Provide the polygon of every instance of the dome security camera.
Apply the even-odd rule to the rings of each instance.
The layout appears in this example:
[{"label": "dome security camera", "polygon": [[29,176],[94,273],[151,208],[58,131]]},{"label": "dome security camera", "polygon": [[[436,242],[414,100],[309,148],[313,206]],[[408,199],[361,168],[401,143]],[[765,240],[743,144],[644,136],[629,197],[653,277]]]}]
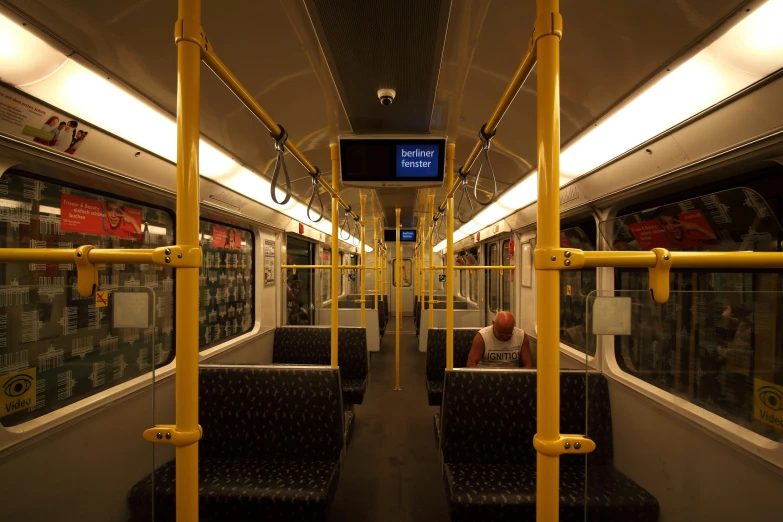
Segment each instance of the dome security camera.
[{"label": "dome security camera", "polygon": [[377,93],[379,100],[382,105],[387,106],[392,104],[396,96],[396,91],[393,89],[378,89]]}]

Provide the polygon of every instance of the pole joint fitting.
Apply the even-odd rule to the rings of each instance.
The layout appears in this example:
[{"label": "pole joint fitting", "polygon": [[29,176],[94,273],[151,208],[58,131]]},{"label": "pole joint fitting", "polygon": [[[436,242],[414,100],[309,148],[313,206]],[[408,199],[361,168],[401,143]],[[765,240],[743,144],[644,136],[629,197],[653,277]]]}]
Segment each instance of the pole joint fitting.
[{"label": "pole joint fitting", "polygon": [[584,454],[593,452],[596,447],[595,441],[583,435],[575,434],[560,434],[558,438],[554,440],[543,440],[536,434],[533,439],[533,445],[537,452],[549,457],[558,457],[564,454]]},{"label": "pole joint fitting", "polygon": [[183,41],[187,41],[197,44],[202,51],[209,51],[209,46],[208,39],[201,25],[196,21],[185,19],[180,19],[175,22],[175,44],[178,44]]},{"label": "pole joint fitting", "polygon": [[152,257],[153,263],[157,265],[166,266],[177,268],[198,268],[202,266],[202,250],[200,246],[186,245],[174,245],[155,248],[153,252]]},{"label": "pole joint fitting", "polygon": [[657,256],[656,264],[648,269],[649,273],[649,287],[651,296],[656,303],[664,303],[669,300],[670,288],[670,278],[669,276],[672,263],[672,257],[669,251],[663,248],[653,248],[652,251]]},{"label": "pole joint fitting", "polygon": [[540,39],[547,36],[555,36],[559,39],[562,39],[563,29],[563,19],[561,14],[556,12],[545,13],[539,15],[535,23],[533,38],[534,43]]},{"label": "pole joint fitting", "polygon": [[560,248],[536,248],[534,251],[534,266],[536,270],[556,270],[560,271],[569,270],[577,270],[583,268],[585,263],[584,252],[579,249],[558,247]]},{"label": "pole joint fitting", "polygon": [[181,431],[177,430],[175,425],[159,425],[146,429],[143,433],[143,438],[149,442],[158,443],[170,444],[177,447],[184,447],[196,443],[202,438],[203,432],[202,426],[198,425],[196,430],[188,431]]}]

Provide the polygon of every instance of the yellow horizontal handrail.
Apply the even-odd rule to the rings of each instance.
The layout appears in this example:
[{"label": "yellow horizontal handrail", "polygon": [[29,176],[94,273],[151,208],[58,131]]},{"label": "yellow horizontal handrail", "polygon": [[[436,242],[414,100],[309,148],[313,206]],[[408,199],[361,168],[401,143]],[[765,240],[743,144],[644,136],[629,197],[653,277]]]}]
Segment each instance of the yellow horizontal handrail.
[{"label": "yellow horizontal handrail", "polygon": [[[282,133],[282,129],[261,106],[214,52],[211,44],[207,44],[206,39],[202,46],[201,55],[203,61],[223,82],[228,88],[261,122],[274,137],[279,137]],[[320,172],[291,141],[285,141],[285,149],[313,176],[317,176]],[[343,208],[350,213],[353,218],[359,225],[363,225],[362,220],[328,183],[318,175],[317,180],[321,187],[329,193],[331,197],[336,198]],[[338,219],[335,215],[331,219]],[[333,176],[337,174],[332,172]]]},{"label": "yellow horizontal handrail", "polygon": [[[500,265],[496,266],[486,265],[475,265],[471,266],[454,266],[453,269],[456,270],[513,270],[515,267],[511,265]],[[433,270],[437,271],[441,270],[445,270],[448,268],[445,266],[436,266],[432,267],[423,267],[419,270]]]},{"label": "yellow horizontal handrail", "polygon": [[[281,265],[281,269],[332,269],[332,265]],[[337,269],[346,270],[354,269],[363,270],[373,270],[375,267],[369,267],[353,265],[339,265]]]},{"label": "yellow horizontal handrail", "polygon": [[[62,263],[74,262],[78,254],[78,249],[40,248],[2,248],[0,252],[0,262]],[[101,249],[93,248],[88,251],[86,256],[88,261],[93,264],[114,263],[153,263],[153,249],[140,249],[136,250],[126,249]]]},{"label": "yellow horizontal handrail", "polygon": [[[671,261],[671,268],[783,268],[783,253],[773,252],[693,252],[667,251],[665,255],[669,256]],[[658,261],[658,256],[653,251],[645,251],[641,252],[580,252],[584,257],[584,267],[600,267],[651,268],[655,267]],[[569,250],[575,258],[576,250]]]}]

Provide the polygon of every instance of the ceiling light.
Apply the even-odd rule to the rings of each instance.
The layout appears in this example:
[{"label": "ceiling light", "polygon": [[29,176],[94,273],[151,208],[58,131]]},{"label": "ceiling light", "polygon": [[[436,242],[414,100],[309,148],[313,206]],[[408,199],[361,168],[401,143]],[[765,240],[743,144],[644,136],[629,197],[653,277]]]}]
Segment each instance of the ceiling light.
[{"label": "ceiling light", "polygon": [[0,80],[12,85],[20,86],[38,81],[54,73],[68,61],[64,55],[29,32],[17,23],[0,15]]}]

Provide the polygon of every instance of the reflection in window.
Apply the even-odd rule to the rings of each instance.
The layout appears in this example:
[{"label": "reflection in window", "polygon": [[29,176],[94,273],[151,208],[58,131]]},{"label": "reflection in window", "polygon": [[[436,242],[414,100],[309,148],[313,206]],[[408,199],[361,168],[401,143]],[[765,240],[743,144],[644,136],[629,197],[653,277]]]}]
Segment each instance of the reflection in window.
[{"label": "reflection in window", "polygon": [[[320,269],[321,287],[321,299],[323,303],[331,300],[331,270]],[[328,249],[323,249],[322,258],[322,265],[331,265],[332,250]]]},{"label": "reflection in window", "polygon": [[[512,282],[513,270],[503,270],[501,277],[502,279],[502,309],[507,311],[511,310],[513,298],[513,291]],[[503,266],[511,266],[513,263],[510,247],[511,239],[503,240],[502,247],[502,256],[501,260]]]},{"label": "reflection in window", "polygon": [[[499,273],[496,269],[486,271],[488,283],[488,301],[490,312],[498,312],[499,297],[499,285],[498,283]],[[488,265],[494,266],[498,266],[498,245],[495,243],[489,245],[488,252]]]},{"label": "reflection in window", "polygon": [[[314,323],[314,282],[314,269],[299,269],[295,270],[288,268],[285,273],[286,317],[286,325],[309,325]],[[286,240],[286,264],[293,265],[308,265],[313,264],[312,260],[313,244],[289,235]]]},{"label": "reflection in window", "polygon": [[254,290],[254,239],[251,231],[200,219],[200,243],[203,255],[203,263],[200,270],[199,325],[199,349],[202,350],[219,344],[230,338],[246,333],[252,329],[254,318],[253,294]]},{"label": "reflection in window", "polygon": [[[402,273],[401,275],[402,279],[401,283],[401,287],[411,287],[411,279],[412,261],[409,259],[402,259],[402,262],[398,264],[400,264],[402,268]],[[398,263],[394,261],[393,266],[393,278],[392,282],[393,286],[396,286],[397,280],[397,275]]]},{"label": "reflection in window", "polygon": [[[150,264],[144,265],[118,264],[98,265],[99,291],[108,293],[106,304],[96,296],[81,298],[76,289],[76,272],[74,264],[0,263],[0,377],[29,368],[36,368],[36,400],[33,407],[1,417],[2,426],[13,426],[51,412],[149,372],[154,364],[159,367],[173,358],[174,298],[174,277],[172,269]],[[83,245],[93,245],[98,248],[150,249],[174,243],[173,217],[166,211],[33,178],[18,172],[5,172],[0,181],[0,248],[73,248]],[[141,292],[144,286],[155,294],[155,328],[114,328],[111,318],[114,311],[113,292]]]},{"label": "reflection in window", "polygon": [[[596,276],[597,272],[595,268],[584,268],[579,270],[565,271],[560,272],[560,341],[582,352],[588,351],[589,355],[595,355],[595,347],[593,342],[587,347],[586,318],[586,301],[590,293],[596,289]],[[561,248],[576,248],[586,251],[594,251],[595,247],[590,237],[595,237],[595,222],[591,220],[583,223],[578,227],[569,228],[561,231],[560,240]]]}]

